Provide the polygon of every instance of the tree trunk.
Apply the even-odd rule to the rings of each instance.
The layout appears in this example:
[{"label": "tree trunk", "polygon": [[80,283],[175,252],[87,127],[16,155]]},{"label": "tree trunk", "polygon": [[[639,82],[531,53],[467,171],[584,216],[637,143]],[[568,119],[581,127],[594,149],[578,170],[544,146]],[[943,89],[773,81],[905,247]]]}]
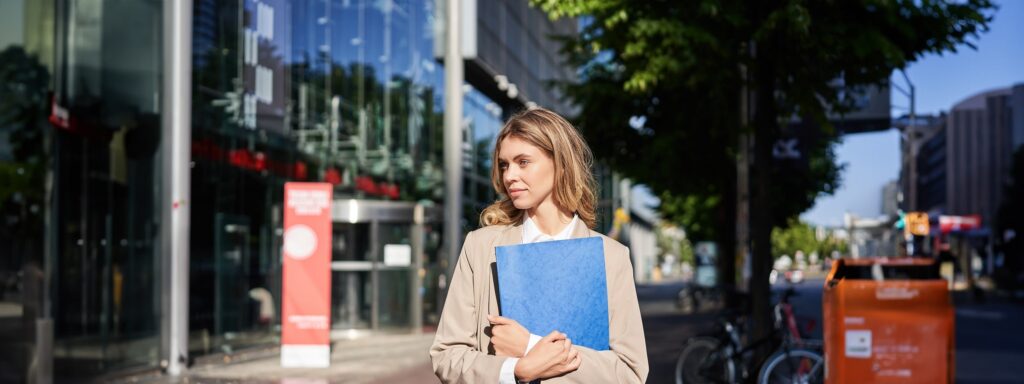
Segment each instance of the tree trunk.
[{"label": "tree trunk", "polygon": [[736,289],[736,255],[737,251],[736,220],[736,172],[729,172],[722,184],[724,187],[722,195],[722,202],[717,209],[716,222],[716,241],[719,246],[717,264],[718,288],[727,293],[726,298],[726,307],[735,308],[740,304],[733,294]]},{"label": "tree trunk", "polygon": [[[773,164],[772,148],[778,136],[778,114],[775,102],[774,65],[771,59],[771,47],[761,46],[757,48],[761,52],[770,52],[766,55],[758,55],[755,76],[756,86],[754,120],[754,180],[751,184],[752,189],[751,214],[751,230],[752,252],[750,290],[753,315],[753,334],[755,341],[770,336],[773,326],[771,315],[771,302],[770,285],[768,280],[772,265],[772,256],[770,240],[772,225],[772,206],[769,194],[771,168]],[[764,344],[755,354],[755,361],[762,361],[770,352],[770,344]]]}]

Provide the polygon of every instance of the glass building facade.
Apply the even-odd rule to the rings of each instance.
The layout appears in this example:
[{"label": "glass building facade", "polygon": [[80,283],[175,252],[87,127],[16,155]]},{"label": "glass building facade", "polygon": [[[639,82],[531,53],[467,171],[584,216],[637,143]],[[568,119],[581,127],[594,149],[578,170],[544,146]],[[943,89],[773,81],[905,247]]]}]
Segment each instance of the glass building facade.
[{"label": "glass building facade", "polygon": [[0,7],[0,170],[0,332],[0,382],[18,382],[32,379],[30,368],[45,363],[57,380],[90,376],[121,368],[156,365],[159,358],[160,276],[156,249],[160,179],[160,117],[159,102],[162,38],[162,4],[155,1],[4,1]]},{"label": "glass building facade", "polygon": [[[190,359],[279,344],[283,186],[288,181],[328,182],[334,185],[335,211],[332,266],[332,329],[347,332],[407,332],[437,322],[447,266],[441,253],[440,205],[444,202],[443,133],[444,70],[434,47],[439,25],[437,0],[193,0],[192,5],[192,65],[191,104],[188,346]],[[167,362],[167,258],[160,245],[166,229],[161,214],[167,205],[164,156],[170,149],[163,121],[165,61],[165,2],[160,0],[5,0],[0,3],[0,382],[83,380],[125,371],[161,369]],[[479,211],[496,199],[490,179],[491,153],[503,120],[527,101],[524,95],[505,95],[473,65],[464,87],[463,172],[463,229],[476,229]],[[386,245],[410,245],[423,256],[413,265],[392,265],[382,260]],[[511,16],[525,17],[525,2],[502,1]],[[532,53],[520,52],[519,62],[533,62]],[[546,22],[534,14],[529,25]],[[504,28],[516,37],[527,32]],[[414,213],[427,219],[414,222]]]},{"label": "glass building facade", "polygon": [[[281,206],[285,181],[323,181],[335,185],[335,199],[438,202],[443,201],[442,142],[443,69],[433,58],[434,3],[430,1],[297,1],[271,0],[231,2],[203,0],[194,2],[193,37],[192,204],[190,292],[190,349],[195,354],[230,352],[242,347],[278,342],[277,311],[260,310],[262,300],[271,300],[279,309]],[[410,326],[406,292],[409,270],[374,271],[378,245],[410,243],[408,224],[364,222],[335,224],[334,327],[353,329],[405,328]]]}]

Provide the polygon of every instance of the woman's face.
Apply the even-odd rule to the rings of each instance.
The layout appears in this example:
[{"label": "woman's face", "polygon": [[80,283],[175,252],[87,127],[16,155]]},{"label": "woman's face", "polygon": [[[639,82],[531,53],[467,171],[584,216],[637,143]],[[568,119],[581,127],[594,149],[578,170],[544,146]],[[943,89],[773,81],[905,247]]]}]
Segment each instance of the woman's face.
[{"label": "woman's face", "polygon": [[524,210],[534,209],[546,201],[551,201],[554,184],[554,164],[552,158],[539,148],[519,138],[510,136],[504,139],[499,145],[499,160],[498,165],[501,172],[502,181],[508,195],[517,209]]}]

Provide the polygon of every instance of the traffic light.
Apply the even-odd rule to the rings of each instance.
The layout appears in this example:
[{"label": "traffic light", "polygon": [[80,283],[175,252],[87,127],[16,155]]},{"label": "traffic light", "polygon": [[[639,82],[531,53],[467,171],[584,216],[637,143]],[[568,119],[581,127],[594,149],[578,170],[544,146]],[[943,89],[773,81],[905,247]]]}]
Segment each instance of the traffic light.
[{"label": "traffic light", "polygon": [[905,230],[908,231],[911,235],[920,236],[928,236],[930,232],[929,215],[925,212],[907,212],[905,222],[906,226]]}]

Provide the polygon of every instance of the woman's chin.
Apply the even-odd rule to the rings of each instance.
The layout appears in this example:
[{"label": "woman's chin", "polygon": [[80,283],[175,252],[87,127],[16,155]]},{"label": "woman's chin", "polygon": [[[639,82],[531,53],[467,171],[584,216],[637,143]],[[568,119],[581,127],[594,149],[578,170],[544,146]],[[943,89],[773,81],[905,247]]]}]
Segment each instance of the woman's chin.
[{"label": "woman's chin", "polygon": [[521,199],[513,199],[513,204],[517,209],[522,210],[527,210],[531,208],[532,208],[532,204],[527,203],[529,202],[524,201]]}]

